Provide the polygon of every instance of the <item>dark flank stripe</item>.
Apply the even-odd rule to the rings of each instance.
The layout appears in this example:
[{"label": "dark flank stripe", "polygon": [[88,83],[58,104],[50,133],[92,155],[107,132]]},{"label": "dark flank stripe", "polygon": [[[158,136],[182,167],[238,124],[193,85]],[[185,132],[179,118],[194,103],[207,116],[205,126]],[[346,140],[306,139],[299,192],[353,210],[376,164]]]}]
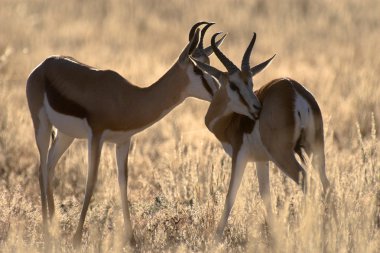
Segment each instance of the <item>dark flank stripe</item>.
[{"label": "dark flank stripe", "polygon": [[212,96],[213,96],[213,92],[204,76],[203,72],[198,67],[193,65],[193,70],[195,74],[201,77],[202,84],[208,93]]},{"label": "dark flank stripe", "polygon": [[85,109],[81,106],[75,102],[65,97],[47,80],[46,80],[45,84],[45,88],[47,96],[48,101],[52,108],[58,112],[67,115],[74,116],[80,118],[85,118],[87,114]]}]

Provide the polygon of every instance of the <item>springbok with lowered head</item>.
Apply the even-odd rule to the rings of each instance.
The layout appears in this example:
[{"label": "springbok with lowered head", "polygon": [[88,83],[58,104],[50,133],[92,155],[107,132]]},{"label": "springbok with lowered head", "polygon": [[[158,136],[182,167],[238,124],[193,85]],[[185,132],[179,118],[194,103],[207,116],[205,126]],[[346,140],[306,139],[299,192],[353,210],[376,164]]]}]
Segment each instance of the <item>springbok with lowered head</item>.
[{"label": "springbok with lowered head", "polygon": [[[222,144],[224,149],[232,158],[232,168],[230,182],[222,216],[217,229],[217,237],[221,238],[240,185],[247,162],[256,162],[259,189],[269,220],[273,216],[271,204],[269,177],[269,161],[274,162],[278,168],[298,184],[306,191],[306,172],[296,159],[295,154],[298,154],[304,163],[303,149],[309,157],[313,153],[312,164],[318,170],[324,193],[328,190],[329,184],[325,171],[324,139],[322,115],[319,107],[313,95],[297,82],[288,78],[282,78],[274,80],[265,85],[255,92],[257,111],[254,119],[236,112],[234,105],[231,100],[231,95],[240,96],[239,92],[233,92],[238,84],[242,83],[252,89],[253,85],[252,77],[267,67],[275,56],[266,61],[251,68],[249,64],[249,57],[246,52],[242,61],[241,71],[231,62],[225,65],[229,72],[223,72],[205,63],[194,60],[198,67],[214,77],[220,83],[220,89],[215,93],[205,118],[205,122],[208,128]],[[255,41],[256,33],[253,38],[248,48],[252,48]],[[217,55],[223,54],[215,47],[213,52]],[[211,45],[215,44],[214,36]],[[247,103],[247,109],[251,106]]]},{"label": "springbok with lowered head", "polygon": [[[211,87],[199,73],[200,71],[189,58],[189,54],[203,62],[209,62],[208,56],[213,52],[211,47],[203,48],[202,40],[205,32],[212,23],[200,22],[193,26],[189,34],[190,41],[172,67],[157,81],[149,87],[141,88],[132,84],[114,71],[97,69],[81,63],[70,57],[60,56],[53,56],[46,59],[32,71],[27,81],[26,94],[35,132],[35,137],[40,157],[39,174],[44,234],[48,236],[48,212],[51,220],[55,213],[52,184],[56,164],[75,138],[88,139],[88,171],[84,201],[74,239],[74,246],[80,245],[85,218],[97,178],[99,162],[103,143],[108,142],[116,144],[116,153],[118,172],[118,179],[121,197],[124,221],[125,236],[126,240],[134,244],[134,240],[127,197],[128,169],[128,156],[131,137],[146,128],[158,121],[188,97],[194,97],[211,102],[212,94],[218,87]],[[53,126],[57,129],[56,138],[49,144]],[[199,26],[206,24],[200,33]],[[222,43],[224,37],[217,42],[218,46]]]}]

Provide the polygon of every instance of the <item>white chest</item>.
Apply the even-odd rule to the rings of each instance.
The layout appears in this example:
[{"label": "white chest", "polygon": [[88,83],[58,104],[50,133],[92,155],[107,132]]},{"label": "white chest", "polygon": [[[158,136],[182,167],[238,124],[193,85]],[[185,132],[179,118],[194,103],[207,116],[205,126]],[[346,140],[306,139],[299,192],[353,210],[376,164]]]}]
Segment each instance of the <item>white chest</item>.
[{"label": "white chest", "polygon": [[[268,161],[269,159],[268,153],[266,149],[261,140],[260,134],[259,131],[259,121],[257,121],[254,128],[251,133],[244,134],[243,136],[243,140],[242,145],[239,150],[244,150],[246,151],[243,151],[248,153],[248,160],[251,162]],[[230,144],[226,142],[222,142],[223,149],[224,149],[227,154],[231,157],[232,157],[233,150],[231,144]]]},{"label": "white chest", "polygon": [[129,141],[130,139],[135,133],[139,132],[139,130],[133,131],[119,131],[105,130],[102,135],[102,137],[101,137],[103,142],[108,142],[118,144],[125,143]]},{"label": "white chest", "polygon": [[262,142],[259,130],[260,121],[258,120],[255,125],[253,131],[249,134],[244,134],[243,139],[243,144],[242,144],[246,150],[249,150],[249,160],[252,162],[264,161],[268,161],[269,159],[268,153],[265,147]]}]

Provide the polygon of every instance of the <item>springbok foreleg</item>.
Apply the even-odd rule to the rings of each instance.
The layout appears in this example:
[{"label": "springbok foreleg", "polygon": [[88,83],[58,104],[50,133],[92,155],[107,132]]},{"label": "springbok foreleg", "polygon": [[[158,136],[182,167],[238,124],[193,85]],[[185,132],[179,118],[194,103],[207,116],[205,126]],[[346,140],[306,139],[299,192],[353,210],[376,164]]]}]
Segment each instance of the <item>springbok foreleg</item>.
[{"label": "springbok foreleg", "polygon": [[266,219],[270,220],[274,217],[273,216],[271,201],[270,190],[269,169],[269,162],[256,162],[256,167],[259,186],[259,192],[262,199],[263,200],[266,211],[267,216]]},{"label": "springbok foreleg", "polygon": [[244,172],[247,162],[247,153],[241,150],[237,151],[233,150],[232,161],[232,169],[230,181],[228,191],[225,202],[224,209],[223,213],[217,228],[216,235],[219,241],[222,237],[224,229],[227,223],[228,217],[234,204],[239,187],[241,183]]}]

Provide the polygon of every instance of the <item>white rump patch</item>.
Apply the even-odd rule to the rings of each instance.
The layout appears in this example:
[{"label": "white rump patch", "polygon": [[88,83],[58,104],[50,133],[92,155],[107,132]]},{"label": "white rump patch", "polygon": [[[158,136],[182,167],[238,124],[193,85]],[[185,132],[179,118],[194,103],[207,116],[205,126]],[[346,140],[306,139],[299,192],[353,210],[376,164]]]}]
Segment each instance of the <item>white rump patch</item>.
[{"label": "white rump patch", "polygon": [[297,91],[296,93],[295,91],[296,95],[294,106],[295,106],[294,110],[294,114],[296,125],[295,131],[296,131],[294,136],[295,140],[293,141],[296,141],[299,136],[301,129],[305,129],[310,133],[314,133],[314,129],[313,114],[310,106],[304,97],[302,97]]}]

